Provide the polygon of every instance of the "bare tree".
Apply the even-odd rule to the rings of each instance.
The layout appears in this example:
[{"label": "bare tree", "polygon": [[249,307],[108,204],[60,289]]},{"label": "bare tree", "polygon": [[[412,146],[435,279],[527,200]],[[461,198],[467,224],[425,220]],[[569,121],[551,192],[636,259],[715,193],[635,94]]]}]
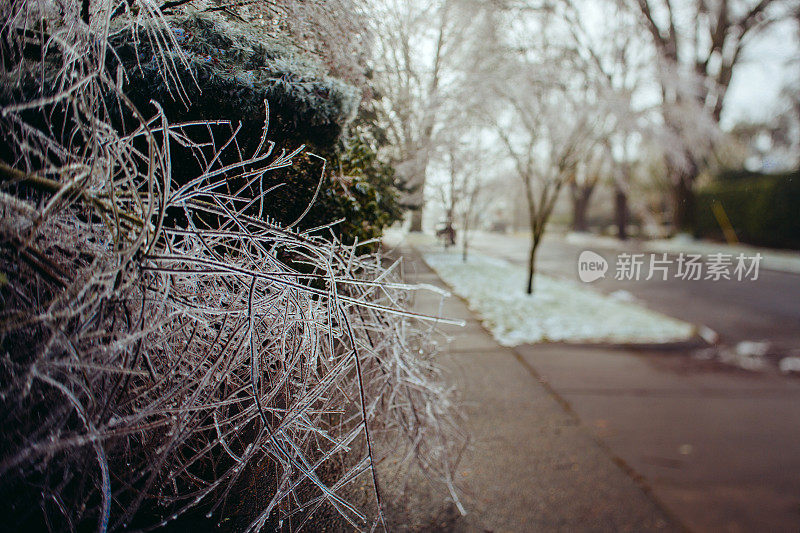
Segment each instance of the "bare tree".
[{"label": "bare tree", "polygon": [[576,166],[575,172],[568,179],[570,198],[572,206],[572,231],[584,232],[588,230],[588,221],[587,216],[591,198],[598,185],[604,182],[609,172],[610,159],[608,150],[602,144],[598,144],[587,154],[586,158],[579,162]]},{"label": "bare tree", "polygon": [[562,189],[574,176],[578,165],[598,139],[598,127],[602,129],[604,123],[599,112],[598,100],[575,49],[564,46],[563,19],[551,9],[538,10],[525,6],[513,6],[499,15],[484,18],[484,42],[492,43],[483,49],[478,68],[473,68],[492,92],[496,105],[486,106],[484,116],[493,127],[522,185],[528,212],[528,223],[531,235],[526,293],[533,293],[536,254],[549,220]]},{"label": "bare tree", "polygon": [[513,67],[517,74],[506,84],[496,87],[498,99],[507,106],[494,118],[495,130],[505,149],[523,186],[531,235],[526,292],[532,294],[536,253],[546,227],[562,188],[574,174],[578,164],[584,156],[593,139],[591,110],[581,98],[580,82],[571,84],[563,82],[563,62],[531,63],[523,59]]},{"label": "bare tree", "polygon": [[470,29],[477,21],[471,14],[476,8],[470,0],[438,0],[434,2],[423,2],[418,0],[408,2],[383,1],[378,3],[375,13],[376,56],[372,83],[377,101],[377,110],[384,125],[391,145],[395,148],[394,158],[398,164],[398,169],[412,190],[407,202],[416,208],[412,215],[411,231],[421,231],[424,190],[429,163],[440,132],[448,130],[442,111],[443,104],[454,97],[453,93],[461,90],[458,72],[462,65],[466,43],[473,39]]},{"label": "bare tree", "polygon": [[777,22],[792,16],[798,9],[796,0],[700,0],[692,1],[662,0],[630,0],[631,8],[639,14],[641,23],[646,30],[658,55],[660,74],[657,79],[661,90],[663,120],[668,132],[678,145],[678,149],[666,151],[665,160],[673,190],[673,223],[678,230],[692,227],[694,208],[694,184],[711,146],[707,135],[696,130],[704,117],[711,126],[718,125],[724,109],[729,86],[736,67],[741,63],[743,51],[755,35]]},{"label": "bare tree", "polygon": [[448,225],[457,226],[461,234],[461,245],[462,261],[467,261],[469,247],[470,231],[473,226],[479,198],[483,189],[483,175],[492,157],[481,151],[476,139],[480,132],[474,130],[469,136],[449,142],[444,148],[446,162],[448,169],[448,180],[441,190],[443,205],[446,206]]},{"label": "bare tree", "polygon": [[466,262],[468,258],[468,254],[470,239],[470,234],[475,216],[475,210],[478,204],[478,200],[482,192],[482,184],[475,174],[469,174],[463,189],[463,203],[461,215],[462,235],[462,261]]},{"label": "bare tree", "polygon": [[[598,128],[598,145],[584,165],[595,170],[594,174],[578,175],[571,185],[576,225],[583,228],[583,211],[587,209],[592,192],[603,173],[613,188],[615,216],[619,239],[627,238],[628,208],[631,173],[631,160],[634,156],[636,140],[652,132],[653,115],[648,108],[634,102],[636,98],[648,89],[647,81],[653,77],[653,56],[637,32],[638,24],[635,15],[613,0],[598,3],[585,0],[564,0],[559,4],[569,31],[569,45],[574,47],[583,64],[583,70],[591,81],[601,105],[603,126]],[[608,22],[601,26],[588,24],[598,11],[606,13]]]},{"label": "bare tree", "polygon": [[[553,102],[548,110],[537,103],[534,109],[512,103],[513,108],[518,115],[528,115],[521,128],[512,134],[505,126],[498,127],[498,133],[514,165],[517,175],[522,182],[527,203],[531,235],[526,292],[532,295],[536,253],[561,190],[564,185],[574,173],[577,165],[583,154],[588,130],[585,116],[573,117],[569,125],[558,116],[565,108]],[[541,114],[536,119],[534,113]]]}]

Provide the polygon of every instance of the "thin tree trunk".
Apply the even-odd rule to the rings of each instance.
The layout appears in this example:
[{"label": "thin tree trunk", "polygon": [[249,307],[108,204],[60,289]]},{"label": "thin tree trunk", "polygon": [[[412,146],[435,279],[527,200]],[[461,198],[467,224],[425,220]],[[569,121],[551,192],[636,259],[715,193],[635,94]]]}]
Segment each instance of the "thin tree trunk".
[{"label": "thin tree trunk", "polygon": [[620,240],[627,240],[627,229],[629,214],[627,198],[627,195],[623,189],[618,185],[615,188],[615,217],[617,228],[617,235]]},{"label": "thin tree trunk", "polygon": [[531,242],[531,246],[528,259],[528,275],[526,293],[529,295],[533,294],[534,284],[535,262],[535,258],[537,250],[539,243],[539,236],[534,236]]},{"label": "thin tree trunk", "polygon": [[[422,213],[425,201],[424,192],[427,170],[430,158],[429,147],[434,129],[436,114],[436,107],[429,109],[425,120],[420,144],[424,151],[422,158],[417,169],[416,184],[419,188],[420,201],[417,210],[412,212],[410,232],[422,232]],[[434,59],[432,76],[428,90],[427,103],[434,102],[437,96],[439,83],[443,49],[445,40],[445,32],[448,13],[447,12],[447,3],[441,17]]]},{"label": "thin tree trunk", "polygon": [[695,197],[693,188],[694,178],[694,172],[676,169],[676,173],[675,184],[673,190],[673,224],[676,231],[683,231],[690,232],[694,230],[695,224]]},{"label": "thin tree trunk", "polygon": [[411,212],[411,219],[410,232],[422,232],[422,207],[420,206],[419,208]]},{"label": "thin tree trunk", "polygon": [[463,219],[462,238],[462,262],[466,262],[468,253],[468,245],[469,217],[470,217],[468,209]]},{"label": "thin tree trunk", "polygon": [[426,148],[425,153],[421,155],[417,154],[417,157],[423,158],[417,162],[416,171],[413,182],[416,189],[409,200],[415,207],[411,214],[411,223],[410,232],[422,232],[423,212],[425,204],[425,196],[424,192],[427,174],[427,170],[429,163],[429,155]]},{"label": "thin tree trunk", "polygon": [[588,228],[587,214],[590,201],[593,191],[593,187],[581,186],[573,186],[572,195],[573,218],[572,223],[572,230],[578,232],[586,232]]},{"label": "thin tree trunk", "polygon": [[468,236],[470,216],[470,210],[468,208],[463,221],[462,240],[462,262],[466,262],[468,255]]}]

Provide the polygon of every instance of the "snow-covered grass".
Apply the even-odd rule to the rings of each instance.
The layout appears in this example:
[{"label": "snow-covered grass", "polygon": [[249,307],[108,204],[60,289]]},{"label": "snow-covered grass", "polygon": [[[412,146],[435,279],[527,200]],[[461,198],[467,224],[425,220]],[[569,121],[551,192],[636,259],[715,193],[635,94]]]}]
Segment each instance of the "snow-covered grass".
[{"label": "snow-covered grass", "polygon": [[657,343],[684,340],[695,334],[695,328],[691,325],[641,307],[623,298],[603,295],[575,282],[537,275],[534,281],[534,295],[530,296],[524,293],[526,273],[524,268],[498,259],[472,254],[467,263],[463,263],[458,253],[424,253],[424,259],[455,292],[467,300],[471,309],[478,313],[497,341],[505,346],[552,341],[583,343],[603,342],[618,343]]}]

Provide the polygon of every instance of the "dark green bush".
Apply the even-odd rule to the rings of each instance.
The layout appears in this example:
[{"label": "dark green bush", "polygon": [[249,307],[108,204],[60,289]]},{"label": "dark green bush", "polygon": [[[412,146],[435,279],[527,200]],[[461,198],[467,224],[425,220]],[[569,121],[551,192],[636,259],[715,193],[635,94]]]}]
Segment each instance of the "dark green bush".
[{"label": "dark green bush", "polygon": [[339,213],[345,220],[337,227],[335,232],[340,239],[349,244],[356,238],[361,242],[380,237],[382,230],[402,218],[403,210],[398,198],[397,178],[393,167],[378,157],[377,149],[368,142],[362,131],[355,129],[346,144],[335,158],[339,165],[330,170],[334,186],[329,188],[321,202],[324,211]]},{"label": "dark green bush", "polygon": [[[167,22],[182,54],[158,44],[146,26],[140,26],[135,36],[124,26],[110,38],[115,52],[108,57],[108,72],[124,72],[124,93],[146,118],[152,116],[159,106],[171,124],[224,119],[231,123],[196,127],[189,132],[195,138],[205,137],[207,146],[201,155],[173,140],[170,144],[172,185],[180,186],[207,170],[206,166],[239,126],[235,140],[220,155],[215,166],[229,165],[251,155],[261,142],[265,118],[265,101],[269,104],[268,140],[275,144],[273,154],[305,147],[288,168],[272,170],[256,187],[269,191],[263,204],[254,205],[248,214],[261,215],[286,226],[296,221],[316,199],[296,228],[304,231],[343,219],[331,229],[345,244],[372,239],[402,216],[397,180],[392,167],[378,157],[380,134],[361,99],[360,89],[330,75],[327,69],[287,38],[268,34],[257,26],[211,14],[166,16]],[[29,110],[25,115],[29,123],[45,131],[52,123],[60,130],[73,130],[72,108],[66,107],[52,111]],[[19,87],[0,89],[0,104],[37,97],[38,79],[25,78]],[[119,132],[132,132],[140,119],[116,104],[113,95],[107,95],[107,107]],[[15,161],[15,155],[0,145],[0,161]],[[172,209],[169,222],[182,225],[183,212]],[[230,180],[230,191],[238,190],[242,183]],[[72,139],[76,147],[86,144],[86,138]],[[166,67],[163,56],[173,61],[171,68]],[[137,147],[147,154],[147,146]]]},{"label": "dark green bush", "polygon": [[[331,76],[289,42],[266,35],[256,27],[216,17],[196,16],[169,18],[176,39],[189,63],[189,70],[179,64],[180,82],[188,97],[182,99],[153,58],[150,41],[142,35],[136,47],[129,36],[120,35],[116,50],[129,75],[126,93],[140,109],[152,110],[151,100],[156,100],[172,123],[223,118],[231,120],[231,127],[222,126],[212,132],[218,147],[238,124],[242,125],[236,139],[236,149],[227,149],[220,161],[229,164],[242,153],[251,154],[261,140],[266,100],[269,105],[268,139],[275,143],[276,149],[291,151],[305,145],[305,151],[296,157],[291,169],[272,171],[260,186],[266,190],[278,185],[267,196],[262,214],[284,225],[294,223],[316,197],[313,204],[296,228],[303,230],[319,227],[341,219],[346,219],[331,229],[345,244],[380,236],[383,228],[401,218],[393,169],[378,159],[375,147],[364,139],[362,122],[359,128],[349,128],[358,111],[361,94],[357,88]],[[198,174],[198,160],[173,142],[173,176],[178,186]],[[321,157],[327,161],[325,176]],[[261,206],[253,206],[253,213]]]},{"label": "dark green bush", "polygon": [[712,205],[716,202],[722,206],[734,229],[739,240],[747,244],[784,248],[800,248],[800,170],[785,174],[767,175],[751,173],[746,176],[739,172],[725,174],[728,179],[719,178],[697,193],[697,210],[695,234],[699,237],[719,239],[723,238],[722,229],[714,214]]},{"label": "dark green bush", "polygon": [[[167,19],[183,55],[172,52],[167,53],[175,62],[183,95],[176,89],[177,82],[164,74],[165,69],[154,52],[154,44],[144,27],[136,39],[124,32],[114,38],[115,50],[124,65],[129,78],[125,93],[142,109],[148,111],[150,100],[158,101],[171,121],[225,118],[243,126],[237,141],[243,149],[256,146],[260,139],[264,116],[264,100],[270,103],[270,138],[283,148],[292,149],[289,144],[307,144],[313,147],[332,146],[355,115],[360,101],[360,94],[357,88],[328,75],[322,67],[307,57],[289,42],[267,35],[255,25],[238,23],[213,15],[172,16]],[[186,59],[189,69],[181,63]]]}]

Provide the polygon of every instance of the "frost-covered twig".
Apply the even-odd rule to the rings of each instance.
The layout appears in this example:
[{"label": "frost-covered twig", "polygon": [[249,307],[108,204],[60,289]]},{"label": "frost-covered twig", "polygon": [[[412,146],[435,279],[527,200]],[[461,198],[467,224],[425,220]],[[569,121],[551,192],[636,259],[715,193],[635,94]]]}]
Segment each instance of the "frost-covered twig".
[{"label": "frost-covered twig", "polygon": [[[274,169],[288,167],[299,153],[273,150],[265,135],[254,153],[234,161],[218,156],[235,142],[237,129],[220,120],[172,125],[156,104],[156,115],[147,118],[123,95],[124,70],[108,71],[114,51],[108,44],[112,15],[126,10],[127,2],[93,1],[90,25],[81,20],[78,2],[57,3],[30,0],[2,5],[3,87],[0,129],[9,142],[0,171],[0,274],[0,423],[0,492],[4,515],[11,526],[44,525],[51,529],[148,527],[167,523],[197,507],[220,519],[229,514],[231,496],[258,480],[266,496],[241,513],[249,530],[309,523],[321,505],[328,504],[356,528],[370,528],[372,517],[381,517],[375,442],[401,450],[449,487],[461,437],[453,414],[453,398],[434,363],[435,345],[417,323],[422,317],[407,310],[408,288],[382,266],[382,258],[270,223],[262,180]],[[144,1],[138,15],[114,16],[119,24],[146,28],[165,80],[177,80],[173,36],[154,4]],[[204,163],[202,173],[181,184],[174,181],[171,151],[177,145]],[[369,510],[351,500],[349,487],[363,476],[371,476],[378,505]],[[227,124],[231,133],[226,139],[216,138]]]}]

